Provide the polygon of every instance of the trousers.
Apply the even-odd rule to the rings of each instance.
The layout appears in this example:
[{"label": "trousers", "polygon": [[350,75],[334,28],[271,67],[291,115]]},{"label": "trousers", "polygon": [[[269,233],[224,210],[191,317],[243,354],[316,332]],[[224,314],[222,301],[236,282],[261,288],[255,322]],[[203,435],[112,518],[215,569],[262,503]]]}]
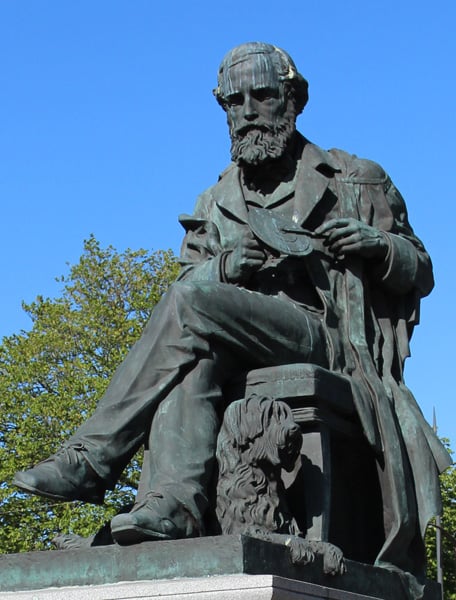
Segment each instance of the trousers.
[{"label": "trousers", "polygon": [[271,296],[225,283],[184,281],[173,284],[155,308],[141,336],[117,370],[95,411],[70,439],[69,444],[80,445],[89,463],[111,490],[134,454],[143,444],[149,447],[150,489],[169,494],[182,503],[199,519],[207,506],[207,489],[215,457],[216,440],[223,411],[223,386],[237,374],[251,369],[296,362],[310,362],[327,367],[325,335],[320,315],[294,303],[284,295]]}]

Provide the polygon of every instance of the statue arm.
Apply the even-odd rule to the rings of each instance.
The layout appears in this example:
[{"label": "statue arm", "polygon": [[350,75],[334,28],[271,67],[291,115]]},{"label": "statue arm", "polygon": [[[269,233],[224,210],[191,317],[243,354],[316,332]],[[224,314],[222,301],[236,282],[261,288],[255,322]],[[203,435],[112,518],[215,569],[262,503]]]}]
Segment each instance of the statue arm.
[{"label": "statue arm", "polygon": [[392,292],[396,294],[405,294],[414,289],[418,291],[420,296],[425,296],[430,293],[434,284],[431,260],[422,243],[415,235],[408,221],[407,210],[403,198],[389,178],[384,187],[385,198],[393,216],[392,229],[382,232],[388,242],[388,249],[385,259],[374,270],[374,274],[378,281]]},{"label": "statue arm", "polygon": [[193,216],[181,215],[179,219],[186,230],[186,234],[181,249],[180,262],[182,267],[178,280],[209,281],[216,281],[238,285],[242,285],[246,283],[252,274],[262,266],[266,259],[266,255],[260,243],[251,232],[247,226],[240,224],[226,216],[218,214],[218,219],[226,219],[223,223],[223,231],[230,234],[235,241],[230,248],[223,246],[221,233],[213,217],[215,203],[210,189],[199,197]]},{"label": "statue arm", "polygon": [[182,244],[179,262],[181,265],[181,270],[177,280],[222,281],[223,281],[223,270],[224,254],[221,249],[219,232],[215,224],[206,218],[184,215],[180,215],[179,220],[186,230],[186,233]]},{"label": "statue arm", "polygon": [[341,151],[335,150],[331,153],[336,156],[341,165],[342,173],[338,191],[349,198],[356,198],[356,215],[352,208],[344,218],[331,219],[316,230],[326,237],[325,243],[333,254],[341,256],[357,253],[370,263],[368,270],[371,280],[396,295],[405,295],[412,291],[422,297],[430,293],[433,287],[433,277],[431,260],[422,243],[415,235],[408,221],[407,210],[403,198],[381,166],[372,161],[349,155]]},{"label": "statue arm", "polygon": [[220,231],[212,216],[214,205],[214,200],[210,189],[198,197],[193,215],[180,215],[179,220],[186,232],[182,243],[179,261],[181,265],[181,270],[178,277],[178,281],[186,280],[199,281],[211,281],[226,282],[225,273],[225,263],[230,252],[222,247]]}]

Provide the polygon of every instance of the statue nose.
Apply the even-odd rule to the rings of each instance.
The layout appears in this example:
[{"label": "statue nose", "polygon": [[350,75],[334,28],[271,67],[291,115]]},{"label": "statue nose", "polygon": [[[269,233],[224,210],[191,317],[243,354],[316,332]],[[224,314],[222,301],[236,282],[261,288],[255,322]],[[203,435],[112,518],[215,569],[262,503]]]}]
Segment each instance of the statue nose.
[{"label": "statue nose", "polygon": [[252,121],[258,118],[258,113],[253,104],[252,99],[248,96],[246,96],[244,106],[244,116],[245,120],[250,121]]}]

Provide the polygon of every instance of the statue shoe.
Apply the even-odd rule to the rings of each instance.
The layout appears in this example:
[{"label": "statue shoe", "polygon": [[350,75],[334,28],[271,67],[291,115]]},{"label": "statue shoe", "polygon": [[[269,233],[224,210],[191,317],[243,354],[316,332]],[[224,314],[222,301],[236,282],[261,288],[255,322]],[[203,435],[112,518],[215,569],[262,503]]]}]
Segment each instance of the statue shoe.
[{"label": "statue shoe", "polygon": [[103,480],[98,476],[84,457],[84,448],[82,444],[64,446],[56,453],[29,470],[16,473],[12,483],[24,491],[55,500],[66,501],[79,500],[95,504],[103,504],[106,486]]},{"label": "statue shoe", "polygon": [[130,545],[146,541],[167,540],[195,537],[201,535],[201,528],[198,522],[184,506],[173,498],[167,499],[162,494],[155,492],[149,492],[146,496],[144,501],[135,505],[129,513],[116,515],[111,521],[111,532],[114,539],[119,545]]}]

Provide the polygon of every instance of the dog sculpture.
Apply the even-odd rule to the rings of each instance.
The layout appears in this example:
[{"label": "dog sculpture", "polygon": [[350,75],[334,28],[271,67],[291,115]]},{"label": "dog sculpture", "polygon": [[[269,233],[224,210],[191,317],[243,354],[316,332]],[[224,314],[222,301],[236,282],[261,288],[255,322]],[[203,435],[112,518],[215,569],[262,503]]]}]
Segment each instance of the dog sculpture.
[{"label": "dog sculpture", "polygon": [[323,568],[325,573],[340,574],[345,571],[342,552],[336,547],[326,542],[305,540],[287,505],[281,470],[292,471],[299,456],[302,441],[300,428],[293,419],[290,408],[283,402],[266,397],[253,396],[231,403],[226,409],[217,444],[217,458],[219,465],[219,474],[217,486],[216,514],[223,534],[242,533],[265,540],[286,545],[289,549],[292,561],[301,564],[312,562],[319,555],[323,557]]},{"label": "dog sculpture", "polygon": [[[345,570],[342,552],[336,547],[329,543],[304,539],[287,505],[281,470],[292,471],[300,454],[301,442],[301,430],[293,419],[291,411],[285,403],[268,398],[253,395],[246,399],[231,403],[226,410],[217,445],[217,457],[219,465],[219,474],[216,492],[216,514],[222,534],[241,533],[270,542],[285,545],[288,549],[292,562],[304,565],[314,561],[318,557],[323,557],[323,571],[328,574],[343,574]],[[57,536],[54,543],[60,549],[84,548],[113,543],[108,522],[97,534],[88,538],[70,534]]]},{"label": "dog sculpture", "polygon": [[253,526],[270,531],[296,534],[299,528],[287,508],[281,474],[281,469],[292,470],[299,455],[301,444],[301,434],[300,429],[293,419],[289,407],[282,402],[254,395],[246,400],[236,401],[229,405],[225,413],[217,444],[217,456],[219,467],[216,513],[223,532],[227,534],[244,532],[246,527]]}]

